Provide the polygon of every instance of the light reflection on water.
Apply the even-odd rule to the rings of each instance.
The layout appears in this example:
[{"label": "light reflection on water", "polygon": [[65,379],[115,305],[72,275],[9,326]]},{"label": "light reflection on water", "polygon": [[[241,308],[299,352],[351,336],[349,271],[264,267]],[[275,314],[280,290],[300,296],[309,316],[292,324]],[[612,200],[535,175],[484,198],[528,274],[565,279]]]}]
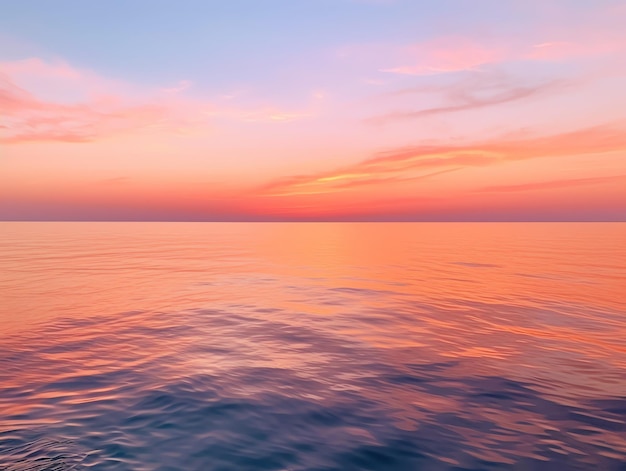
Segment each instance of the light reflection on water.
[{"label": "light reflection on water", "polygon": [[623,289],[626,267],[626,224],[250,224],[158,223],[1,223],[0,228],[0,320],[0,468],[24,469],[373,470],[591,469],[622,470],[626,457],[626,296]]}]

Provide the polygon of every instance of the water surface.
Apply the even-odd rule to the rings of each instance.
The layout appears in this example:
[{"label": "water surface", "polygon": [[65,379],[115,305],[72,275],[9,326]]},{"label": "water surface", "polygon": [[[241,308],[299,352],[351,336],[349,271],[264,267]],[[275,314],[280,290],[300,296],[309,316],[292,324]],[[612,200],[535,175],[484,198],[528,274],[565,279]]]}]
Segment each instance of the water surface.
[{"label": "water surface", "polygon": [[626,470],[626,224],[418,224],[0,223],[0,470],[114,469],[121,470]]}]

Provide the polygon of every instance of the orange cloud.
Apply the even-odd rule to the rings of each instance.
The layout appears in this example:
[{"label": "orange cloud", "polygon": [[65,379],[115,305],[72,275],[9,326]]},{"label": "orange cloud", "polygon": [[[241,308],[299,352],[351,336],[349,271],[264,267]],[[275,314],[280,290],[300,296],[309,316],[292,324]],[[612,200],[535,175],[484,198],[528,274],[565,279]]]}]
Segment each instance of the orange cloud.
[{"label": "orange cloud", "polygon": [[398,183],[428,178],[467,167],[489,166],[509,161],[515,161],[546,157],[556,157],[626,151],[626,133],[624,129],[612,126],[604,125],[560,134],[519,139],[503,138],[465,145],[438,145],[409,147],[381,153],[370,159],[337,170],[308,175],[294,176],[277,180],[255,190],[253,195],[268,197],[292,197],[316,195],[326,195],[366,186],[371,188],[384,183]]},{"label": "orange cloud", "polygon": [[601,125],[559,134],[521,139],[501,138],[465,146],[420,146],[384,153],[378,157],[365,161],[361,165],[369,166],[392,165],[406,167],[434,167],[450,165],[486,165],[504,161],[521,160],[542,157],[548,157],[567,156],[620,151],[626,150],[626,133],[622,126],[606,125]]},{"label": "orange cloud", "polygon": [[563,188],[590,185],[597,185],[622,181],[626,181],[626,175],[615,175],[609,176],[571,179],[557,180],[509,185],[498,185],[486,187],[475,190],[477,192],[509,192],[530,191]]},{"label": "orange cloud", "polygon": [[370,173],[335,173],[331,172],[314,176],[301,176],[278,180],[264,186],[254,193],[263,196],[295,196],[325,194],[361,187],[370,187],[390,183],[397,183],[415,181],[454,171],[457,169],[447,169],[434,172],[412,176],[403,176],[399,173],[394,175],[391,171],[387,176],[384,172],[374,170]]}]

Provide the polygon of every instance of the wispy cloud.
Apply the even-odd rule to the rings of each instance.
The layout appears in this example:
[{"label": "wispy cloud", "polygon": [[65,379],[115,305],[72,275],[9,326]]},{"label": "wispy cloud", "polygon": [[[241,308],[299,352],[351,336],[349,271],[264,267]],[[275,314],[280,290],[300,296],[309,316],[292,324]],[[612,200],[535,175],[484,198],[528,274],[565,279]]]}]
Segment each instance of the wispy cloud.
[{"label": "wispy cloud", "polygon": [[525,183],[521,184],[501,185],[490,186],[477,189],[474,192],[484,193],[517,192],[524,191],[547,190],[551,189],[573,187],[591,185],[600,185],[615,182],[626,181],[626,175],[611,175],[613,176],[591,177],[587,178],[567,179]]},{"label": "wispy cloud", "polygon": [[379,69],[382,72],[405,75],[431,75],[465,71],[478,70],[490,64],[519,61],[561,61],[594,57],[607,56],[626,50],[626,36],[624,28],[619,24],[626,19],[625,9],[616,7],[608,9],[598,9],[591,17],[587,16],[584,23],[577,24],[577,21],[565,21],[542,28],[525,36],[509,37],[445,36],[413,44],[388,48],[387,55],[400,62],[396,65]]},{"label": "wispy cloud", "polygon": [[366,187],[373,187],[388,184],[395,184],[407,182],[414,182],[458,170],[453,168],[415,175],[404,175],[400,172],[386,171],[376,171],[369,168],[369,172],[351,173],[351,169],[356,171],[360,167],[356,165],[351,168],[346,168],[344,172],[339,171],[323,173],[316,175],[307,175],[290,177],[274,181],[255,190],[253,194],[261,196],[289,196],[325,194]]},{"label": "wispy cloud", "polygon": [[391,73],[407,75],[431,75],[461,71],[476,70],[482,65],[494,62],[501,59],[504,54],[502,47],[488,46],[467,38],[446,37],[413,45],[406,47],[406,55],[412,57],[411,64],[382,69],[380,71]]},{"label": "wispy cloud", "polygon": [[13,94],[10,86],[0,90],[0,105],[3,109],[3,114],[0,120],[0,142],[13,143],[36,141],[88,142],[100,137],[122,131],[133,130],[160,123],[167,115],[166,109],[158,105],[121,106],[113,103],[95,102],[67,105],[42,101],[21,90]]},{"label": "wispy cloud", "polygon": [[161,89],[163,92],[176,94],[184,91],[187,90],[193,85],[191,81],[187,80],[180,80],[175,86],[171,87],[166,87]]},{"label": "wispy cloud", "polygon": [[39,141],[51,141],[77,143],[94,141],[101,138],[122,133],[151,132],[181,133],[186,130],[200,128],[206,131],[211,125],[211,119],[219,117],[240,121],[284,123],[308,117],[309,113],[267,105],[259,106],[241,106],[218,104],[185,96],[185,92],[192,87],[191,81],[183,80],[172,87],[152,88],[135,86],[103,78],[92,72],[79,69],[62,62],[49,63],[36,58],[18,61],[0,63],[0,142],[12,144]]},{"label": "wispy cloud", "polygon": [[[372,158],[338,169],[315,174],[294,176],[276,180],[255,190],[255,195],[278,197],[329,194],[367,186],[371,188],[380,185],[421,180],[468,168],[494,165],[506,162],[548,157],[560,157],[622,151],[626,151],[626,133],[622,126],[601,125],[566,133],[514,139],[507,137],[462,145],[429,145],[402,148],[380,153]],[[481,191],[497,191],[484,189]]]},{"label": "wispy cloud", "polygon": [[468,145],[434,146],[417,146],[386,152],[361,164],[367,166],[391,165],[403,167],[434,167],[450,165],[476,166],[493,164],[505,161],[525,160],[534,158],[568,156],[621,151],[626,150],[626,133],[623,125],[600,125],[569,132],[537,137],[515,138],[505,137]]},{"label": "wispy cloud", "polygon": [[87,142],[116,133],[134,131],[148,127],[169,124],[179,126],[181,115],[172,112],[172,103],[157,94],[151,98],[146,95],[132,98],[130,90],[125,90],[123,85],[100,77],[91,72],[78,69],[63,63],[48,63],[35,58],[19,61],[0,63],[0,106],[3,112],[0,118],[0,142],[11,143],[42,141]]},{"label": "wispy cloud", "polygon": [[535,44],[521,55],[521,59],[541,61],[562,61],[574,58],[600,56],[620,52],[618,51],[626,49],[626,40],[614,38],[598,38],[594,41],[552,41]]},{"label": "wispy cloud", "polygon": [[445,103],[439,106],[405,111],[396,111],[365,120],[375,124],[383,124],[390,121],[421,118],[436,115],[485,108],[522,100],[552,92],[561,90],[572,83],[562,80],[554,80],[531,84],[525,84],[500,75],[481,73],[473,76],[454,85],[442,87],[433,87],[404,89],[394,92],[395,95],[406,95],[423,93],[427,92],[431,95],[437,93],[442,95]]}]

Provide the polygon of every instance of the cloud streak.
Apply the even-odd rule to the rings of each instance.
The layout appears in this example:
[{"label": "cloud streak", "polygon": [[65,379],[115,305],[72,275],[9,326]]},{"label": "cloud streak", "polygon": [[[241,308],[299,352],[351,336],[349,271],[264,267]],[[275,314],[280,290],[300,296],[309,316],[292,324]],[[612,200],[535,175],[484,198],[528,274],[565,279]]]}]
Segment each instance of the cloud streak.
[{"label": "cloud streak", "polygon": [[[287,197],[330,194],[338,192],[367,187],[371,190],[377,186],[417,181],[468,168],[496,165],[507,162],[533,159],[545,157],[558,157],[626,151],[626,133],[623,127],[602,125],[565,133],[519,139],[507,137],[462,145],[437,145],[408,147],[381,153],[372,158],[336,170],[307,175],[293,176],[276,180],[255,190],[254,195],[268,197]],[[595,180],[582,179],[575,182],[579,184],[592,184]],[[507,191],[504,187],[493,187],[482,191]],[[508,191],[522,191],[523,187],[516,190],[512,187]]]},{"label": "cloud streak", "polygon": [[616,182],[626,181],[626,174],[624,175],[619,175],[596,177],[572,179],[555,180],[540,182],[535,182],[520,184],[490,186],[477,189],[474,192],[481,193],[487,193],[518,192],[555,189],[591,185],[599,185]]},{"label": "cloud streak", "polygon": [[442,93],[447,104],[439,106],[420,109],[412,111],[396,111],[364,120],[373,124],[381,124],[401,120],[425,118],[431,116],[487,108],[531,98],[560,90],[572,84],[564,80],[553,80],[535,84],[525,84],[515,83],[510,79],[490,74],[479,74],[454,86],[442,87],[419,87],[400,90],[393,93],[393,95],[405,95],[423,93]]}]

